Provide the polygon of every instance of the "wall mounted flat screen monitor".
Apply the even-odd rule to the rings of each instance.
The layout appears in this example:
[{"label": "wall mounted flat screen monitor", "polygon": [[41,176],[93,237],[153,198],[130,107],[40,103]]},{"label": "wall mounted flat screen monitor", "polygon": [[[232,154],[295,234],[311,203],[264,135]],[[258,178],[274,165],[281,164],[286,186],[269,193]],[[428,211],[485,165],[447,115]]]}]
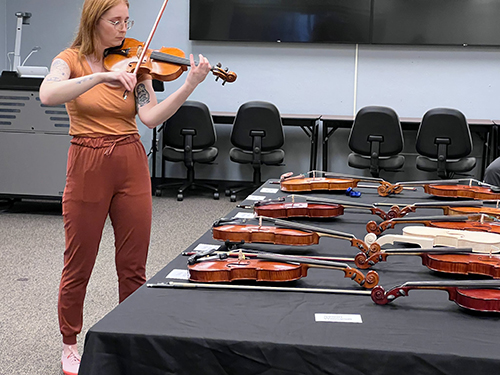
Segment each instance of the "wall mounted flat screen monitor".
[{"label": "wall mounted flat screen monitor", "polygon": [[459,45],[496,46],[500,45],[500,0],[374,0],[373,13],[373,26],[372,43],[379,44],[447,45]]},{"label": "wall mounted flat screen monitor", "polygon": [[272,42],[340,43],[370,43],[370,26],[371,0],[190,0],[190,40]]}]

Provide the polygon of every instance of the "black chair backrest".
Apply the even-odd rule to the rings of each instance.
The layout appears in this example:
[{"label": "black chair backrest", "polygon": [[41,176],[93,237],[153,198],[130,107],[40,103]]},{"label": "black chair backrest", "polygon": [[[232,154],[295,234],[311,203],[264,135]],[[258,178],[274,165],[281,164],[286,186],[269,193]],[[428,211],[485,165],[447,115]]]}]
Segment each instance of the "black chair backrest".
[{"label": "black chair backrest", "polygon": [[380,142],[379,156],[387,156],[396,155],[402,151],[404,146],[403,135],[398,115],[393,109],[381,106],[368,106],[360,109],[356,115],[349,137],[349,148],[356,153],[363,155],[370,156],[371,152],[371,148],[370,139],[377,140]]},{"label": "black chair backrest", "polygon": [[280,113],[276,106],[272,103],[260,101],[250,101],[240,106],[236,115],[231,134],[231,141],[233,145],[247,151],[252,151],[253,144],[251,133],[262,134],[262,151],[269,151],[278,149],[284,145],[284,132],[282,123]]},{"label": "black chair backrest", "polygon": [[468,123],[464,114],[458,110],[446,108],[435,108],[426,112],[423,117],[417,134],[416,145],[416,149],[419,154],[432,158],[437,158],[438,142],[447,144],[447,159],[456,159],[464,157],[470,154],[473,148],[471,135]]},{"label": "black chair backrest", "polygon": [[216,135],[212,117],[209,109],[207,105],[203,103],[195,101],[186,101],[171,118],[166,121],[163,130],[163,143],[168,146],[180,149],[184,149],[184,138],[183,133],[193,133],[193,149],[203,149],[214,145],[216,141]]}]

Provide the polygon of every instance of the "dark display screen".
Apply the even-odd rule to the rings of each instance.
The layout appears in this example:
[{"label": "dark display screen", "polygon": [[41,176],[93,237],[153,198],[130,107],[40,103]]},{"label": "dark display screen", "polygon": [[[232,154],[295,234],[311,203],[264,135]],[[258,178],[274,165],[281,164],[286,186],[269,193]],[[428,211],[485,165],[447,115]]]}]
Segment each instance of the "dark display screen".
[{"label": "dark display screen", "polygon": [[370,43],[370,28],[371,0],[218,0],[190,0],[190,40],[290,42],[327,43]]},{"label": "dark display screen", "polygon": [[372,43],[383,44],[404,44],[423,45],[427,44],[446,45],[482,45],[489,46],[500,45],[500,0],[375,0],[373,8],[373,26]]},{"label": "dark display screen", "polygon": [[500,46],[500,0],[190,0],[190,40],[269,42],[339,43],[366,44],[454,45]]}]

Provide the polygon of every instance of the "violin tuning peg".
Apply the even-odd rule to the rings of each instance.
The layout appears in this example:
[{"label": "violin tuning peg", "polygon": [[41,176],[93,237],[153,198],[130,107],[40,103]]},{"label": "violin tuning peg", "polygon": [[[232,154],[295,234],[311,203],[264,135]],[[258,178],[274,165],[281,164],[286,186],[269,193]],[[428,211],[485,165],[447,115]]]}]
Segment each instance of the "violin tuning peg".
[{"label": "violin tuning peg", "polygon": [[219,69],[222,65],[219,61],[216,65]]}]

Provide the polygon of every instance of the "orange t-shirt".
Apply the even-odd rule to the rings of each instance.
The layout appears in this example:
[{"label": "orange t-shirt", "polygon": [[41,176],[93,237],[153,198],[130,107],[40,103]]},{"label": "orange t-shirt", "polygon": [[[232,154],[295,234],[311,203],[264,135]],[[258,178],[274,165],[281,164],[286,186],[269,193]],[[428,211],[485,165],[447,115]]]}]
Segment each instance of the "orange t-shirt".
[{"label": "orange t-shirt", "polygon": [[[106,135],[121,135],[138,133],[138,130],[135,118],[137,113],[134,95],[131,92],[126,100],[123,99],[124,87],[113,87],[103,83],[95,86],[75,99],[66,103],[66,109],[69,115],[70,121],[70,127],[69,134],[73,136],[87,136],[94,137]],[[82,77],[93,73],[85,58],[79,60],[77,49],[66,49],[54,58],[61,59],[67,63],[70,69],[70,79],[75,78]],[[138,77],[138,82],[151,79],[150,75],[145,74]]]}]

